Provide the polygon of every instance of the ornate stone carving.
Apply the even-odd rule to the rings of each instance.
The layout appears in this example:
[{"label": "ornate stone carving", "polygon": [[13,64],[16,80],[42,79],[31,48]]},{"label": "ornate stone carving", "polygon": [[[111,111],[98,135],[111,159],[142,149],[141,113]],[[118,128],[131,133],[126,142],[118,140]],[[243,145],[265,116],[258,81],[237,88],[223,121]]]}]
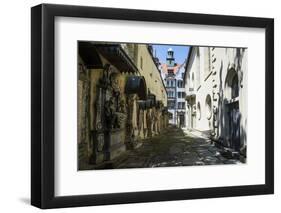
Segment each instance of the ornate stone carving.
[{"label": "ornate stone carving", "polygon": [[110,84],[110,74],[111,74],[113,70],[111,66],[108,64],[107,63],[104,67],[103,71],[103,75],[101,79],[100,80],[100,86],[105,87],[103,88],[107,88]]},{"label": "ornate stone carving", "polygon": [[148,109],[146,115],[147,130],[147,136],[150,137],[152,136],[152,120],[151,109]]},{"label": "ornate stone carving", "polygon": [[139,109],[138,112],[139,110],[138,115],[139,115],[138,118],[138,131],[140,137],[141,130],[143,129],[143,118],[144,114],[143,110]]},{"label": "ornate stone carving", "polygon": [[104,92],[102,88],[100,87],[99,86],[97,90],[98,92],[98,93],[96,101],[96,105],[94,109],[96,112],[96,118],[95,120],[94,129],[99,130],[101,130],[102,129],[104,125],[103,126],[103,121],[102,117],[103,111],[104,105],[103,107]]},{"label": "ornate stone carving", "polygon": [[124,98],[122,98],[119,103],[118,106],[118,112],[125,113],[126,113],[126,104]]},{"label": "ornate stone carving", "polygon": [[102,152],[104,148],[104,135],[103,134],[99,134],[97,137],[97,150],[98,152]]},{"label": "ornate stone carving", "polygon": [[[103,75],[99,83],[99,87],[102,88],[103,92],[103,98],[98,100],[98,101],[103,102],[104,112],[104,127],[110,130],[119,128],[123,126],[126,115],[125,116],[126,111],[125,100],[120,97],[121,95],[119,83],[117,76],[119,72],[112,66],[108,64],[107,63],[104,67]],[[99,111],[97,111],[97,114],[99,114]],[[99,102],[98,105],[100,105]]]},{"label": "ornate stone carving", "polygon": [[127,124],[126,129],[127,129],[126,133],[127,137],[127,142],[129,142],[130,141],[133,136],[134,138],[133,125],[132,119],[133,113],[134,97],[134,95],[128,95],[127,98]]},{"label": "ornate stone carving", "polygon": [[110,129],[120,128],[118,121],[118,117],[116,113],[116,107],[114,102],[114,98],[112,96],[110,99],[105,102],[104,111],[105,109],[105,123],[107,128]]},{"label": "ornate stone carving", "polygon": [[112,66],[107,63],[104,67],[103,74],[97,85],[97,96],[96,103],[94,107],[95,117],[94,123],[93,140],[93,155],[91,160],[93,163],[97,163],[101,161],[110,159],[112,152],[111,148],[113,135],[122,134],[115,131],[121,128],[125,129],[126,112],[124,99],[121,98],[121,94],[118,79],[118,71]]},{"label": "ornate stone carving", "polygon": [[213,106],[213,126],[214,128],[218,128],[218,118],[217,120],[218,114],[218,108],[215,106]]}]

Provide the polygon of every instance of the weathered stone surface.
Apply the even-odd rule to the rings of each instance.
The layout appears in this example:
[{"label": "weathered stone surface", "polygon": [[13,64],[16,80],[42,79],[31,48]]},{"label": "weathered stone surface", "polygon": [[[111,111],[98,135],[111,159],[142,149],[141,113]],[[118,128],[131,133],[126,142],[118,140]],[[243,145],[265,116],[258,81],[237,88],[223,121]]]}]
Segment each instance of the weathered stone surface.
[{"label": "weathered stone surface", "polygon": [[133,150],[128,151],[123,155],[111,162],[110,166],[106,168],[143,168],[182,166],[198,166],[226,164],[236,164],[240,162],[237,160],[224,158],[219,152],[223,151],[201,138],[192,137],[182,131],[180,128],[170,127],[164,132],[162,134],[150,139],[142,140],[143,144],[140,148]]}]

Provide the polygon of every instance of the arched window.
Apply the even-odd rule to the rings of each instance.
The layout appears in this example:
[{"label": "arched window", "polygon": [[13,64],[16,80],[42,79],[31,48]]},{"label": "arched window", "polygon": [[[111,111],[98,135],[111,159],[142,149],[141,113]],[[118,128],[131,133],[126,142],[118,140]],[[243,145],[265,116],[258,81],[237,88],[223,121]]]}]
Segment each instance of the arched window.
[{"label": "arched window", "polygon": [[228,100],[236,98],[239,96],[239,87],[238,76],[237,72],[233,69],[230,69],[227,74],[225,84],[225,93],[226,97]]},{"label": "arched window", "polygon": [[206,98],[205,104],[206,110],[206,116],[208,120],[210,120],[212,115],[212,105],[211,96],[208,94]]}]

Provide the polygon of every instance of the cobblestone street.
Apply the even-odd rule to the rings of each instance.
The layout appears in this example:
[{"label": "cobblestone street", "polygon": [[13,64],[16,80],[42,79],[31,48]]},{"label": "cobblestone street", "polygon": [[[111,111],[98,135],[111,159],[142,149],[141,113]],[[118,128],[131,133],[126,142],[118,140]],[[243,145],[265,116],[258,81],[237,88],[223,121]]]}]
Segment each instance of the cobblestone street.
[{"label": "cobblestone street", "polygon": [[184,131],[178,128],[170,127],[158,136],[156,136],[152,139],[148,139],[144,141],[142,146],[137,149],[128,151],[118,158],[113,162],[107,165],[105,168],[131,168],[158,167],[181,166],[204,165],[227,164],[233,164],[240,163],[239,160],[231,159],[222,156],[221,153],[222,150],[216,147],[210,143],[209,139],[197,136],[190,132]]}]

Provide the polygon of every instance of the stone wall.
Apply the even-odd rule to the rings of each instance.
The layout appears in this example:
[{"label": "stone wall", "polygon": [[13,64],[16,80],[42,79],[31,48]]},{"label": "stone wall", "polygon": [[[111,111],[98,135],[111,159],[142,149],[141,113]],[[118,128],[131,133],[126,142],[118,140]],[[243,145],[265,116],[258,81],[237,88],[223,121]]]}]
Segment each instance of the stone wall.
[{"label": "stone wall", "polygon": [[[129,149],[133,149],[138,147],[142,144],[142,140],[152,137],[160,133],[163,129],[167,127],[167,111],[165,110],[166,100],[166,96],[162,94],[161,89],[164,85],[152,83],[156,80],[150,76],[142,77],[142,72],[135,68],[139,66],[137,60],[133,58],[128,59],[126,55],[118,61],[118,57],[126,52],[117,45],[113,47],[122,52],[115,55],[108,55],[101,51],[91,43],[83,43],[84,46],[90,45],[95,52],[96,57],[98,56],[102,66],[97,66],[94,64],[88,65],[91,51],[85,52],[82,57],[79,53],[78,64],[78,139],[79,154],[78,158],[80,170],[87,169],[90,165],[94,165],[98,166],[113,160]],[[154,77],[160,76],[156,67],[153,67],[150,60],[143,68],[148,72],[152,72]],[[136,52],[142,49],[142,53],[133,53],[134,56],[142,56],[144,60],[149,61],[150,54],[141,48],[135,48]],[[142,88],[130,88],[130,86],[139,86]],[[101,48],[112,48],[109,46],[104,46]],[[123,70],[116,67],[125,67]],[[147,68],[147,64],[152,65]],[[134,84],[129,85],[129,81]],[[134,83],[139,81],[139,85]],[[153,95],[152,91],[157,93]]]}]

